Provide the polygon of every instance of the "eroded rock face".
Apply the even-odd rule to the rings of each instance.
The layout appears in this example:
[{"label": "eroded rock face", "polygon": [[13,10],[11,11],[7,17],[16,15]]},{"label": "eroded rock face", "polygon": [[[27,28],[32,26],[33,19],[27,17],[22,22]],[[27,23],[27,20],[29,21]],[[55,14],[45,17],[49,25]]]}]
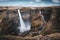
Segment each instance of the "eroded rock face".
[{"label": "eroded rock face", "polygon": [[[18,29],[17,30],[19,24],[18,23],[20,22],[18,21],[18,15],[17,12],[14,11],[11,11],[11,10],[5,10],[5,11],[4,10],[2,16],[3,16],[2,21],[0,22],[0,25],[1,25],[1,34],[16,34],[17,35],[18,34]],[[5,15],[4,14],[5,14]],[[4,15],[4,16],[3,15]]]},{"label": "eroded rock face", "polygon": [[36,13],[32,15],[32,30],[37,31],[41,31],[42,27],[43,29],[42,25],[42,23],[44,27],[44,20],[42,18],[40,13],[38,12],[36,12]]},{"label": "eroded rock face", "polygon": [[60,33],[59,29],[60,31],[59,27],[60,29],[60,27],[59,23],[60,25],[60,13],[59,15],[60,12],[59,11],[60,9],[53,9],[53,11],[49,21],[47,22],[46,27],[44,34],[47,35],[48,34],[55,33],[57,33],[55,32]]},{"label": "eroded rock face", "polygon": [[[50,12],[48,10],[48,13],[44,14],[42,14],[45,18],[46,16],[45,21],[44,23],[44,21],[39,13],[39,12],[34,13],[33,16],[31,13],[31,29],[30,31],[20,34],[20,36],[25,37],[29,36],[27,37],[33,37],[41,34],[40,33],[42,34],[40,35],[46,35],[54,33],[60,32],[59,29],[60,31],[60,13],[59,9],[60,11],[59,7],[58,9],[54,9],[53,11],[53,8],[51,14],[47,14]],[[0,26],[2,29],[2,33],[5,34],[9,34],[18,35],[19,31],[18,30],[20,29],[16,28],[19,26],[19,20],[18,15],[16,11],[15,9],[15,11],[13,10],[11,11],[10,9],[9,15],[9,19],[6,17],[2,17],[2,21],[0,22]],[[23,16],[23,18],[24,20],[29,18],[30,16],[30,15],[26,15],[28,16]],[[43,28],[44,26],[45,28],[44,29],[41,33],[41,29],[43,29]],[[48,36],[47,40],[49,38]],[[43,24],[43,27],[42,28],[42,26]],[[44,13],[44,11],[42,12]],[[4,13],[6,12],[2,12]],[[57,10],[58,10],[58,11],[57,12]],[[3,14],[3,15],[4,15],[5,14]],[[7,14],[6,13],[6,15],[7,15]],[[44,39],[43,38],[43,40],[44,40]]]}]

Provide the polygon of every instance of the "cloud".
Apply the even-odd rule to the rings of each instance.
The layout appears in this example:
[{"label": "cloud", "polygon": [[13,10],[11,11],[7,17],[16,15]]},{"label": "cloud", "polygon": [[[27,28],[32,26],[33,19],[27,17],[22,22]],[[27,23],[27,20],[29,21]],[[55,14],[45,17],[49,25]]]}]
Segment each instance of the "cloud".
[{"label": "cloud", "polygon": [[6,0],[0,0],[1,2],[4,1],[8,1]]},{"label": "cloud", "polygon": [[58,3],[60,2],[59,0],[52,0],[53,2]]},{"label": "cloud", "polygon": [[31,4],[35,2],[29,2]]},{"label": "cloud", "polygon": [[0,1],[4,1],[2,0],[0,0]]},{"label": "cloud", "polygon": [[36,2],[41,2],[43,0],[33,0]]}]

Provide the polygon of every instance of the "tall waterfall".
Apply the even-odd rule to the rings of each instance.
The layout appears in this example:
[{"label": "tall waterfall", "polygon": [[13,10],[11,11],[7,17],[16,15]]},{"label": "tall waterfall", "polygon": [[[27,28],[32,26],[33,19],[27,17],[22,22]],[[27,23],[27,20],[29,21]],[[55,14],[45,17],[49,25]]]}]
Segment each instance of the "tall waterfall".
[{"label": "tall waterfall", "polygon": [[20,28],[19,26],[20,32],[24,32],[30,30],[30,25],[27,25],[27,27],[24,21],[23,21],[19,8],[18,11],[20,23]]},{"label": "tall waterfall", "polygon": [[44,17],[41,12],[42,11],[39,11],[40,15],[41,15],[42,19],[44,22],[45,24],[45,20]]},{"label": "tall waterfall", "polygon": [[42,18],[43,23],[42,21],[41,26],[43,28],[42,31],[45,27],[44,26],[46,23],[44,17],[41,12],[40,10],[39,12]]},{"label": "tall waterfall", "polygon": [[44,17],[41,13],[41,11],[39,11],[40,14],[43,20],[44,20]]}]

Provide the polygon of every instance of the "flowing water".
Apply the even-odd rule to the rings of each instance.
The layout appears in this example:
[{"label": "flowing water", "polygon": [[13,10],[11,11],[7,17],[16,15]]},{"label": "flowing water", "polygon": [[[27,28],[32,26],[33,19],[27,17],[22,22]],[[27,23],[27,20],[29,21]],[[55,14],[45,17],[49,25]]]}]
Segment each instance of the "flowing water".
[{"label": "flowing water", "polygon": [[46,22],[45,21],[44,17],[41,12],[40,10],[39,12],[42,18],[43,23],[42,21],[40,28],[41,27],[43,28],[42,31],[45,27],[44,26]]},{"label": "flowing water", "polygon": [[[19,20],[20,20],[20,27],[19,28],[21,33],[22,32],[22,33],[26,31],[29,31],[30,30],[30,26],[28,20],[25,25],[25,22],[23,21],[22,16],[19,9],[18,9]],[[26,25],[27,24],[27,25]]]},{"label": "flowing water", "polygon": [[45,22],[44,16],[42,14],[40,10],[39,12],[41,16],[43,21]]},{"label": "flowing water", "polygon": [[44,16],[42,14],[40,10],[39,12],[40,14],[43,20],[44,20]]}]

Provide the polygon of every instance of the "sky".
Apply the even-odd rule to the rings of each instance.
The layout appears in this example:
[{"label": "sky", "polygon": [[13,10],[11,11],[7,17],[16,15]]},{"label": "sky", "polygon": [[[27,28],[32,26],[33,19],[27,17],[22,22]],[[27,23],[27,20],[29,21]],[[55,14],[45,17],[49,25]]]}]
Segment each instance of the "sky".
[{"label": "sky", "polygon": [[0,0],[0,6],[40,6],[38,5],[45,6],[60,6],[60,0]]}]

